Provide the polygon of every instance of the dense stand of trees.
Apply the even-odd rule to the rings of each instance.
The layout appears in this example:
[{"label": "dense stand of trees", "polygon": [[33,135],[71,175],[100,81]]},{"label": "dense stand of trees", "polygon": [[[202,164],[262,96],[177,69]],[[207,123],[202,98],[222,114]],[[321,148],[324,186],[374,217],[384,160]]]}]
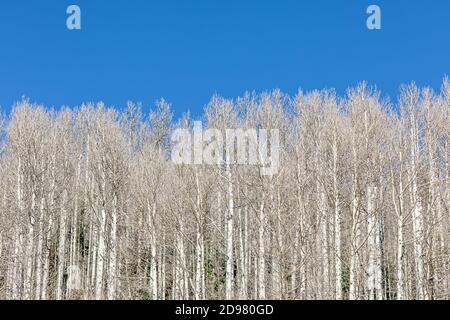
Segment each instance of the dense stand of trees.
[{"label": "dense stand of trees", "polygon": [[363,85],[349,91],[345,98],[339,98],[331,91],[315,91],[290,97],[278,91],[257,95],[250,93],[232,101],[215,96],[205,108],[203,126],[224,131],[228,128],[263,128],[280,130],[280,169],[272,176],[262,175],[259,165],[176,165],[170,160],[171,132],[175,127],[191,127],[193,123],[188,114],[174,124],[169,105],[162,99],[148,115],[143,115],[140,105],[131,104],[122,112],[102,105],[85,105],[75,109],[49,110],[24,100],[17,104],[9,115],[0,118],[0,299],[387,299],[448,299],[450,295],[450,168],[449,149],[450,121],[450,83],[445,79],[440,94],[411,85],[403,88],[396,106],[380,99],[379,93]]}]

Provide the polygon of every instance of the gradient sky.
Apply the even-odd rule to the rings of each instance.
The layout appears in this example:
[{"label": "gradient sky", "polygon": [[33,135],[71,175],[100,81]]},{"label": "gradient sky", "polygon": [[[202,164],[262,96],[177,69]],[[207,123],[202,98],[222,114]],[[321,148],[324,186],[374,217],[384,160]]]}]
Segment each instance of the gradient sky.
[{"label": "gradient sky", "polygon": [[[141,101],[146,111],[160,96],[171,102],[177,116],[188,109],[194,114],[200,114],[203,107],[215,92],[228,97],[235,97],[247,90],[263,91],[277,88],[293,95],[300,87],[306,90],[334,87],[341,95],[349,87],[365,79],[395,101],[400,84],[415,81],[420,85],[429,85],[438,90],[444,75],[450,73],[450,0],[371,0],[316,0],[312,1],[286,0],[116,0],[112,1],[88,0],[2,0],[0,4],[0,106],[7,112],[14,102],[25,96],[33,101],[58,108],[62,105],[76,106],[86,101],[101,101],[121,108],[128,100]],[[382,31],[371,31],[366,28],[366,10],[369,4],[378,4],[382,10]],[[69,31],[66,27],[66,8],[71,4],[80,5],[82,13],[82,31]]]}]

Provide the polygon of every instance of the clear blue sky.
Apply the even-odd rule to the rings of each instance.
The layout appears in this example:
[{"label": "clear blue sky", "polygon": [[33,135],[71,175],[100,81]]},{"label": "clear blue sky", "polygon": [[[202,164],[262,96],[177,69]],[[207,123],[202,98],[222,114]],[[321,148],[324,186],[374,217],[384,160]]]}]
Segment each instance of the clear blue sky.
[{"label": "clear blue sky", "polygon": [[[147,109],[161,96],[173,104],[176,116],[189,109],[195,114],[199,114],[212,95],[217,92],[227,97],[235,97],[247,90],[261,91],[278,88],[293,95],[299,87],[307,90],[334,86],[341,95],[349,87],[363,80],[375,85],[385,94],[396,100],[399,85],[414,80],[420,85],[429,85],[438,90],[443,76],[450,73],[450,1],[446,0],[313,0],[308,1],[264,0],[71,0],[2,0],[0,4],[0,106],[7,111],[13,103],[25,95],[33,101],[56,107],[63,105],[75,106],[85,101],[101,101],[121,108],[128,100],[141,101]],[[78,4],[82,11],[82,31],[70,31],[66,29],[66,7],[71,4]],[[369,31],[366,27],[366,9],[369,4],[378,4],[382,10],[382,31]]]}]

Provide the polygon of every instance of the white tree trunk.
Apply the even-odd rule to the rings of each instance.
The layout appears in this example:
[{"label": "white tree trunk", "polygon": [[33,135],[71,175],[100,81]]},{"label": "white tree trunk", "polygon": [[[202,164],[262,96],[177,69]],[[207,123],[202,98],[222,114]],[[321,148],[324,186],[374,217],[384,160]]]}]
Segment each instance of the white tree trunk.
[{"label": "white tree trunk", "polygon": [[157,248],[155,224],[154,220],[156,216],[156,203],[154,202],[151,206],[149,201],[148,204],[148,222],[150,233],[150,275],[149,284],[151,295],[151,300],[156,300],[157,298],[158,283],[157,280],[157,267],[156,262],[157,264],[156,250]]},{"label": "white tree trunk", "polygon": [[[100,217],[98,228],[98,242],[96,258],[95,284],[95,300],[103,300],[103,293],[104,281],[103,276],[104,268],[104,264],[106,256],[105,248],[106,226],[106,210],[105,206],[106,200],[102,199],[99,207]],[[105,174],[103,170],[105,168],[100,168],[102,175],[102,188],[101,192],[104,198],[106,196],[106,181]]]},{"label": "white tree trunk", "polygon": [[201,195],[201,191],[200,187],[198,173],[196,169],[195,173],[196,185],[197,192],[196,211],[196,261],[195,286],[195,290],[194,294],[196,300],[204,299],[204,289],[203,285],[204,281],[204,244],[202,228]]},{"label": "white tree trunk", "polygon": [[22,237],[20,231],[19,223],[17,221],[14,230],[14,240],[13,253],[14,255],[12,261],[11,272],[10,279],[11,297],[14,300],[20,299],[21,271],[22,268],[21,263],[21,259],[20,254],[21,256]]},{"label": "white tree trunk", "polygon": [[58,257],[57,278],[56,299],[59,300],[64,299],[64,294],[65,294],[63,286],[63,282],[65,262],[65,258],[66,226],[66,204],[67,192],[65,189],[63,192],[61,204],[60,217],[59,239],[58,246]]},{"label": "white tree trunk", "polygon": [[185,273],[186,261],[185,257],[183,236],[184,228],[183,223],[181,220],[180,223],[179,230],[176,235],[176,254],[174,267],[175,271],[174,284],[174,300],[181,300],[185,298],[187,294],[186,293],[187,289],[185,286],[186,282],[185,281]]},{"label": "white tree trunk", "polygon": [[359,282],[360,258],[360,253],[359,255],[361,239],[360,221],[359,202],[360,202],[358,192],[358,178],[356,166],[357,160],[356,153],[355,144],[353,144],[353,150],[354,166],[352,190],[351,200],[352,220],[351,238],[350,277],[349,300],[355,300],[359,299]]},{"label": "white tree trunk", "polygon": [[45,213],[44,215],[45,198],[43,194],[42,196],[40,206],[40,213],[38,229],[38,239],[37,250],[36,257],[37,255],[36,266],[36,279],[35,300],[39,300],[41,298],[42,278],[42,270],[43,260],[42,249],[44,242],[44,237],[45,233],[44,226],[44,221]]},{"label": "white tree trunk", "polygon": [[411,115],[411,178],[411,191],[413,210],[414,257],[417,281],[417,291],[416,293],[417,299],[422,300],[426,298],[425,285],[424,249],[424,245],[423,206],[418,191],[418,186],[417,177],[418,173],[417,162],[418,164],[417,153],[418,146],[417,139],[417,130],[414,116]]},{"label": "white tree trunk", "polygon": [[79,164],[76,173],[75,197],[74,204],[74,208],[71,221],[71,228],[70,232],[71,236],[70,242],[69,261],[69,265],[67,275],[67,293],[69,300],[72,296],[72,291],[80,288],[77,288],[78,283],[78,269],[77,254],[78,250],[77,241],[78,231],[77,227],[78,221],[77,217],[78,213],[78,188],[79,182],[80,168],[81,164]]},{"label": "white tree trunk", "polygon": [[335,298],[338,300],[342,300],[342,267],[341,242],[341,218],[340,203],[338,185],[338,170],[337,166],[338,160],[337,135],[334,131],[333,138],[333,187],[334,209],[334,213],[335,249]]},{"label": "white tree trunk", "polygon": [[376,206],[377,188],[369,183],[367,187],[367,197],[368,205],[367,203],[368,225],[368,272],[367,270],[368,278],[368,292],[370,300],[381,299],[380,294],[382,286],[381,281],[381,260],[380,227],[380,222],[376,210]]},{"label": "white tree trunk", "polygon": [[98,246],[96,256],[96,260],[95,283],[95,300],[103,300],[103,274],[105,255],[105,233],[106,213],[106,209],[102,206],[100,209],[100,224],[98,227]]},{"label": "white tree trunk", "polygon": [[[446,151],[444,165],[445,163],[444,178],[445,179],[444,186],[444,190],[442,196],[444,203],[450,203],[450,161],[449,152]],[[442,239],[442,251],[444,251],[448,248],[449,238],[449,232],[450,218],[448,214],[442,217],[441,229]],[[450,253],[446,252],[444,256],[444,264],[443,268],[444,276],[444,292],[450,292]],[[445,141],[444,146],[444,150],[449,150],[449,141]]]},{"label": "white tree trunk", "polygon": [[[165,256],[165,247],[166,246],[162,245],[161,248],[159,255],[159,275],[158,279],[159,287],[159,299],[164,300],[166,299],[166,274],[165,267],[166,269]],[[161,238],[162,244],[164,244],[165,244],[165,234],[163,230],[162,240]]]},{"label": "white tree trunk", "polygon": [[265,255],[265,224],[266,220],[265,211],[265,195],[263,190],[262,195],[260,206],[259,215],[259,220],[258,241],[258,249],[259,247],[258,256],[258,297],[261,301],[266,298],[265,277],[266,264]]},{"label": "white tree trunk", "polygon": [[[50,251],[49,247],[51,239],[51,235],[53,223],[52,209],[53,207],[53,200],[51,200],[50,210],[49,215],[49,219],[46,231],[46,236],[44,256],[43,270],[42,273],[43,273],[42,278],[42,286],[41,299],[43,300],[47,300],[48,298],[47,294],[48,288],[49,269],[50,259]],[[52,197],[53,191],[51,194],[51,199],[53,199],[53,195]]]},{"label": "white tree trunk", "polygon": [[321,249],[322,269],[321,284],[320,282],[321,289],[320,291],[321,299],[329,299],[329,281],[330,277],[329,260],[328,230],[328,216],[326,206],[326,196],[324,188],[321,182],[318,182],[319,209],[320,217],[320,237],[319,246]]},{"label": "white tree trunk", "polygon": [[[118,195],[114,194],[113,199],[112,217],[110,233],[110,244],[111,246],[109,250],[109,262],[108,285],[108,300],[112,300],[116,299],[117,279],[117,213],[118,207],[117,209],[118,203],[117,196]],[[156,269],[155,271],[155,279],[156,277]],[[156,291],[156,285],[155,288]]]},{"label": "white tree trunk", "polygon": [[228,160],[227,169],[228,191],[228,211],[226,211],[226,256],[226,276],[225,283],[226,281],[225,296],[226,300],[230,300],[233,299],[234,275],[234,268],[233,245],[233,236],[234,202],[234,195],[233,190],[232,175],[230,165]]},{"label": "white tree trunk", "polygon": [[22,236],[20,230],[20,220],[23,213],[23,183],[22,164],[20,155],[18,160],[17,177],[17,199],[18,217],[15,223],[14,252],[13,265],[13,269],[11,278],[12,288],[12,299],[20,299],[21,272],[21,268],[22,269],[20,256],[22,252]]},{"label": "white tree trunk", "polygon": [[247,247],[248,243],[246,241],[246,236],[248,232],[246,222],[247,208],[246,206],[243,210],[241,209],[238,210],[239,232],[239,274],[240,282],[239,286],[240,290],[239,297],[244,300],[248,298],[248,281],[247,258]]},{"label": "white tree trunk", "polygon": [[398,180],[398,192],[396,192],[395,178],[394,171],[391,164],[391,180],[392,200],[394,204],[394,208],[396,213],[397,231],[397,255],[396,259],[397,263],[397,300],[405,300],[405,294],[404,290],[405,286],[404,281],[404,219],[403,188],[402,163],[403,159],[402,155],[402,151],[400,150],[399,162],[400,164]]},{"label": "white tree trunk", "polygon": [[32,192],[31,207],[29,217],[27,217],[28,225],[27,241],[25,257],[26,265],[26,269],[24,283],[24,299],[28,300],[32,299],[32,276],[34,257],[34,232],[35,218],[36,196],[34,186],[32,188]]},{"label": "white tree trunk", "polygon": [[[277,198],[275,203],[276,207],[276,211],[275,234],[275,242],[272,247],[273,253],[272,286],[272,298],[278,300],[282,299],[283,291],[283,286],[282,263],[282,251],[284,248],[282,233],[281,218],[281,197],[279,188],[277,188]],[[271,203],[274,203],[273,199]]]}]

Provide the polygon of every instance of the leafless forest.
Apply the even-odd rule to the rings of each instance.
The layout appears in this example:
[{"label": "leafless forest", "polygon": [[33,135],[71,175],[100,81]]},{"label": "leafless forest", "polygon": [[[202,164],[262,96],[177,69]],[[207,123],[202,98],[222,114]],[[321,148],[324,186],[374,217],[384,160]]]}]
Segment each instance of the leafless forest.
[{"label": "leafless forest", "polygon": [[363,84],[349,91],[345,97],[337,97],[333,91],[300,92],[294,97],[275,91],[259,94],[250,94],[231,100],[215,96],[205,108],[202,120],[205,128],[272,128],[280,131],[280,167],[276,175],[263,176],[258,165],[176,165],[170,160],[171,134],[174,128],[191,127],[193,120],[188,114],[174,122],[169,104],[161,99],[149,113],[133,102],[121,110],[88,104],[75,109],[50,110],[23,100],[0,119],[0,299],[450,299],[450,170],[449,147],[450,123],[450,81],[444,80],[441,93],[411,85],[403,87],[396,104],[380,98],[380,93]]}]

